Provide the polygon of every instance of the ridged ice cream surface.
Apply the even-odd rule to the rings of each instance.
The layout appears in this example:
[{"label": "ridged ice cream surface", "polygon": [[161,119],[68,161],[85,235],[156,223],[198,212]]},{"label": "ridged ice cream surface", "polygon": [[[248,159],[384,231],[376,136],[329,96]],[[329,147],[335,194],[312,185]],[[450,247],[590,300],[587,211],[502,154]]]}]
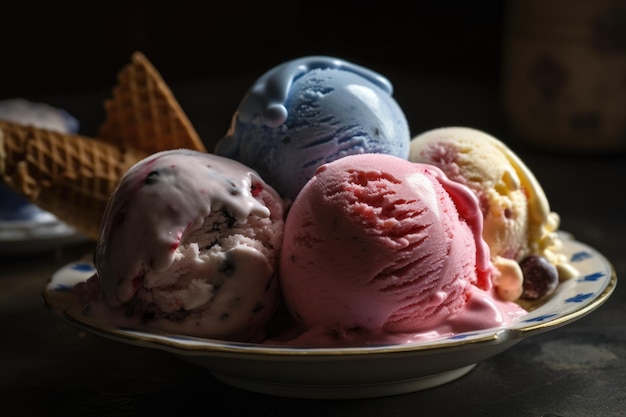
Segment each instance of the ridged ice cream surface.
[{"label": "ridged ice cream surface", "polygon": [[436,167],[414,163],[389,155],[364,154],[346,157],[320,167],[298,196],[289,210],[285,225],[284,243],[280,263],[281,283],[287,306],[305,330],[304,335],[290,343],[348,344],[402,338],[418,340],[455,331],[497,327],[523,312],[516,306],[496,301],[491,294],[489,251],[481,236],[482,218],[476,199],[469,189],[450,180]]},{"label": "ridged ice cream surface", "polygon": [[235,161],[210,154],[189,150],[171,150],[157,153],[134,165],[124,176],[107,206],[95,255],[95,267],[104,302],[111,308],[123,307],[129,316],[137,315],[146,323],[154,327],[183,334],[239,340],[253,338],[275,311],[279,298],[276,271],[283,230],[283,205],[281,197],[251,169]]},{"label": "ridged ice cream surface", "polygon": [[561,243],[556,233],[560,224],[558,213],[552,211],[544,191],[536,177],[522,160],[504,143],[491,135],[477,129],[462,127],[443,127],[424,132],[414,137],[411,142],[410,161],[431,164],[441,168],[449,178],[467,186],[476,194],[484,217],[483,236],[490,248],[492,259],[499,271],[495,281],[503,298],[515,300],[522,294],[523,273],[518,263],[528,256],[534,255],[543,257],[558,268],[562,280],[571,277],[577,273],[558,253]]},{"label": "ridged ice cream surface", "polygon": [[[438,129],[421,134],[412,141],[411,161],[434,164],[443,170],[449,178],[466,185],[475,191],[484,214],[484,236],[494,254],[512,258],[525,254],[529,251],[529,241],[528,236],[531,219],[543,219],[548,216],[549,210],[547,199],[539,186],[528,187],[532,183],[523,179],[532,175],[524,165],[517,166],[506,153],[504,145],[500,148],[487,134],[467,129]],[[537,183],[533,175],[532,184]]]},{"label": "ridged ice cream surface", "polygon": [[393,90],[391,82],[383,76],[367,68],[336,58],[324,56],[309,56],[288,61],[273,68],[259,78],[246,93],[233,117],[229,131],[218,143],[215,152],[220,155],[235,159],[253,168],[284,197],[293,199],[319,166],[347,155],[367,153],[381,153],[395,155],[404,158],[408,158],[410,135],[407,120],[401,108],[392,96]]}]

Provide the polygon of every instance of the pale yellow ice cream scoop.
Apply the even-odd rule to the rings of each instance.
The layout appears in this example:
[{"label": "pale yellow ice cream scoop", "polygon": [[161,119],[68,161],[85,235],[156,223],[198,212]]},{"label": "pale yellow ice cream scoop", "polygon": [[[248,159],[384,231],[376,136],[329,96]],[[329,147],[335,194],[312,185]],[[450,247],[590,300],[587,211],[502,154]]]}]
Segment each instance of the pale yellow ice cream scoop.
[{"label": "pale yellow ice cream scoop", "polygon": [[480,130],[464,127],[442,127],[419,134],[412,139],[409,159],[414,162],[427,163],[440,167],[451,179],[466,185],[474,191],[479,200],[484,219],[483,237],[490,248],[492,260],[500,273],[494,274],[494,285],[504,299],[515,300],[522,295],[523,274],[519,262],[531,255],[542,256],[556,267],[561,280],[574,276],[576,272],[562,255],[558,254],[561,243],[557,233],[560,223],[558,214],[552,211],[544,191],[535,176],[519,157],[501,141]]}]

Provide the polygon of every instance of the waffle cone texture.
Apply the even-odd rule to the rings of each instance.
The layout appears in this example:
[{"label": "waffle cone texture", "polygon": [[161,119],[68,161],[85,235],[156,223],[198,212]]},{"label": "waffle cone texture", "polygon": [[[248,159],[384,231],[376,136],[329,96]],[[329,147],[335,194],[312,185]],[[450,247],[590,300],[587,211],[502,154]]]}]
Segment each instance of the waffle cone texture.
[{"label": "waffle cone texture", "polygon": [[122,176],[130,166],[147,156],[147,152],[129,148],[123,148],[112,143],[79,135],[66,134],[0,120],[0,179],[13,190],[54,215],[86,236],[94,239],[98,238],[101,219],[107,202]]},{"label": "waffle cone texture", "polygon": [[114,87],[112,98],[105,101],[106,120],[100,127],[99,138],[122,147],[131,145],[135,148],[151,153],[169,149],[186,148],[206,152],[206,149],[175,97],[159,73],[141,52],[135,52],[131,58],[131,62],[121,69],[118,75],[118,84]]},{"label": "waffle cone texture", "polygon": [[88,237],[97,241],[101,222],[107,202],[124,174],[132,165],[151,154],[165,150],[185,148],[206,152],[206,148],[170,89],[148,59],[140,52],[135,52],[131,57],[131,61],[117,73],[117,83],[113,89],[111,98],[104,102],[106,117],[99,130],[97,138],[62,133],[4,121],[0,121],[0,180],[16,192]]}]

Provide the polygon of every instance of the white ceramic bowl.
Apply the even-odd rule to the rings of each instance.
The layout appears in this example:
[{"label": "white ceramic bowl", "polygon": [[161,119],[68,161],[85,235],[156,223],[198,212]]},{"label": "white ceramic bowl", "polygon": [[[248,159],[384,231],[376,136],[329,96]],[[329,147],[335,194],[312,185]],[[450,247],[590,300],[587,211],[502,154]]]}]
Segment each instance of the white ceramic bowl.
[{"label": "white ceramic bowl", "polygon": [[476,364],[509,348],[527,337],[558,328],[580,318],[596,309],[607,300],[617,284],[614,268],[604,256],[594,249],[564,234],[564,252],[580,272],[580,277],[562,283],[549,301],[521,318],[508,327],[469,332],[428,342],[397,345],[339,348],[303,348],[227,342],[118,327],[101,319],[82,315],[80,302],[72,291],[73,284],[85,280],[95,272],[90,262],[76,262],[65,266],[52,276],[42,293],[44,303],[56,314],[86,330],[108,338],[133,345],[164,350],[209,370],[213,376],[225,383],[247,390],[273,395],[303,398],[366,398],[393,395],[425,389],[447,383],[468,373]]}]

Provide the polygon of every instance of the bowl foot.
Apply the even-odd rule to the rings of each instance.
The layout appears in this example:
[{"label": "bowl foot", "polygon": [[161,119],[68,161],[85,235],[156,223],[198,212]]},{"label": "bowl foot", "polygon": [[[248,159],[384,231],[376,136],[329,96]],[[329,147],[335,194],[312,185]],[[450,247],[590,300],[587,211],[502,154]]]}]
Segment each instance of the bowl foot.
[{"label": "bowl foot", "polygon": [[344,385],[338,384],[298,384],[282,383],[278,381],[270,381],[244,378],[214,371],[212,373],[215,378],[224,383],[241,389],[269,395],[296,398],[319,399],[345,399],[372,398],[403,394],[427,389],[448,383],[465,375],[477,365],[472,364],[467,366],[436,374],[424,376],[418,378],[405,380]]}]

